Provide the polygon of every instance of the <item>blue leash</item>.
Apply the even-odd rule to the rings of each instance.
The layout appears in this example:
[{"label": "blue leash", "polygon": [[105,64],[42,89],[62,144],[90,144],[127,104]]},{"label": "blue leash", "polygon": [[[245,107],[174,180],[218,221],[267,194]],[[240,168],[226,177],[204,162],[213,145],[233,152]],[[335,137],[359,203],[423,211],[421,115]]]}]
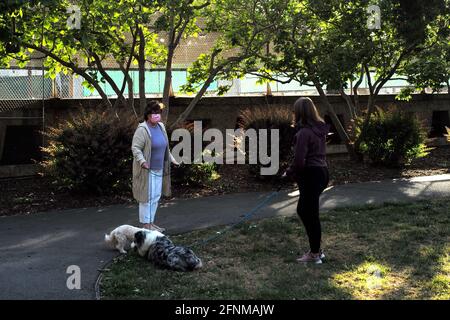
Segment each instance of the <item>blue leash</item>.
[{"label": "blue leash", "polygon": [[231,225],[226,227],[225,229],[219,232],[216,232],[216,234],[207,238],[203,240],[200,240],[195,242],[188,247],[191,247],[202,246],[209,242],[213,241],[222,236],[227,232],[231,230],[237,226],[241,224],[247,220],[253,215],[261,208],[265,205],[274,197],[278,194],[282,187],[280,186],[279,186],[276,191],[274,191],[270,194],[261,202],[243,217],[243,218]]}]

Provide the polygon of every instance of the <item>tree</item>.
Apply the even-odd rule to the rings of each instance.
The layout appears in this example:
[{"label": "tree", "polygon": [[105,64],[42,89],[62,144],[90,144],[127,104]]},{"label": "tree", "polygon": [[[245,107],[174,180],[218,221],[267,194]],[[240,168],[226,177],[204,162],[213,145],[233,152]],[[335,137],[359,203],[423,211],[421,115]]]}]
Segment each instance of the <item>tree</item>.
[{"label": "tree", "polygon": [[[361,132],[355,142],[355,149],[360,156],[360,143],[364,139],[371,115],[375,109],[376,100],[381,90],[388,81],[392,79],[395,74],[403,74],[405,66],[407,63],[426,48],[426,40],[430,35],[430,33],[436,32],[436,21],[442,19],[442,14],[448,11],[448,1],[444,0],[430,0],[425,3],[419,0],[410,1],[400,0],[392,0],[390,1],[380,1],[379,5],[381,9],[382,24],[382,28],[375,30],[371,33],[371,41],[368,42],[369,51],[362,65],[365,71],[365,75],[368,79],[369,91],[369,98],[364,121],[361,127]],[[371,73],[372,69],[375,73],[375,77],[372,78]]]},{"label": "tree", "polygon": [[160,14],[155,24],[155,30],[159,32],[163,32],[167,34],[167,51],[165,73],[165,78],[163,92],[163,97],[162,101],[165,107],[163,110],[163,121],[166,121],[169,113],[169,105],[172,86],[172,67],[174,54],[181,40],[191,36],[196,38],[201,30],[197,24],[199,18],[202,14],[205,8],[210,5],[210,1],[204,0],[197,1],[191,0],[165,0],[160,2],[161,7]]},{"label": "tree", "polygon": [[52,4],[53,0],[44,0],[40,1],[34,0],[6,0],[0,3],[0,66],[7,66],[11,58],[11,54],[20,51],[20,47],[14,42],[14,36],[16,32],[16,19],[24,16],[22,8],[29,4],[35,4],[40,2],[44,3],[48,5]]},{"label": "tree", "polygon": [[[126,102],[123,93],[126,82],[132,91],[132,85],[128,74],[131,63],[161,65],[164,60],[164,46],[157,42],[158,35],[150,31],[146,24],[156,12],[158,8],[155,1],[135,0],[122,0],[115,2],[104,0],[81,0],[77,3],[80,9],[80,28],[71,28],[68,20],[70,16],[67,12],[70,3],[65,0],[54,0],[49,7],[44,6],[47,2],[37,1],[28,3],[2,14],[2,17],[12,18],[20,16],[15,25],[15,31],[12,35],[12,41],[20,45],[20,49],[8,55],[10,59],[19,60],[19,66],[25,66],[29,60],[29,56],[35,51],[42,53],[46,57],[45,64],[47,71],[46,76],[53,77],[60,72],[77,74],[85,79],[84,85],[92,90],[97,90],[106,106],[114,107],[99,83],[107,82],[118,96],[116,105]],[[105,70],[104,63],[107,59],[116,63],[124,74],[124,80],[120,88]],[[141,86],[141,110],[145,105],[145,86]],[[131,107],[134,99],[132,93],[128,99]],[[145,74],[145,68],[141,68],[141,75]],[[136,53],[137,45],[141,50]]]},{"label": "tree", "polygon": [[[383,86],[397,73],[402,73],[406,63],[414,56],[420,53],[424,48],[426,39],[432,31],[432,26],[435,20],[439,18],[440,14],[445,7],[445,0],[433,0],[425,2],[417,0],[415,1],[393,0],[391,1],[380,1],[383,27],[378,30],[374,30],[371,35],[370,50],[364,65],[365,72],[368,79],[370,95],[368,105],[368,116],[373,112],[376,99]],[[375,79],[373,79],[370,73],[371,69],[375,71]]]},{"label": "tree", "polygon": [[[122,0],[118,1],[100,0],[81,0],[77,2],[81,13],[81,28],[72,30],[66,26],[68,0],[54,0],[45,12],[43,1],[21,4],[21,18],[17,27],[20,32],[13,35],[15,42],[21,44],[21,50],[11,57],[25,62],[30,52],[34,50],[43,53],[46,57],[47,76],[54,77],[60,72],[71,72],[82,76],[85,80],[84,85],[91,90],[97,90],[106,105],[113,107],[127,104],[134,109],[133,82],[129,74],[131,65],[138,65],[139,81],[140,112],[142,113],[146,105],[145,82],[145,73],[148,67],[166,66],[166,74],[163,95],[163,103],[168,107],[164,109],[167,117],[171,84],[173,56],[181,40],[189,36],[196,36],[200,30],[196,24],[197,18],[210,3],[205,0],[184,0],[174,1],[156,0],[152,1],[142,0]],[[104,64],[113,62],[124,73],[123,83],[115,83],[106,70]],[[99,83],[108,83],[118,98],[113,106]],[[12,15],[17,14],[19,7],[13,6]],[[124,96],[124,90],[128,85],[128,100]],[[166,43],[158,41],[167,34]],[[39,38],[41,43],[36,42]]]},{"label": "tree", "polygon": [[[430,88],[434,92],[440,92],[445,86],[450,95],[450,44],[449,40],[450,34],[450,6],[448,0],[446,6],[446,11],[441,13],[439,17],[430,26],[430,30],[427,35],[423,50],[410,59],[405,65],[404,72],[407,78],[408,82],[414,85],[415,89],[419,90],[423,92],[426,88]],[[409,100],[414,89],[405,88],[397,98],[401,100]]]},{"label": "tree", "polygon": [[329,102],[324,87],[331,89],[344,89],[349,81],[360,70],[359,63],[364,57],[365,52],[363,44],[366,33],[363,26],[366,22],[365,9],[354,2],[330,1],[290,1],[287,10],[277,19],[277,23],[272,31],[276,36],[273,42],[272,54],[259,57],[264,65],[253,73],[263,78],[286,83],[296,81],[303,85],[309,85],[315,87],[319,94],[323,105],[330,117],[340,137],[346,143],[349,153],[353,151],[350,138],[340,122],[333,107]]},{"label": "tree", "polygon": [[[188,83],[182,87],[185,92],[196,93],[194,98],[178,118],[171,125],[171,129],[175,128],[186,119],[203,96],[210,85],[214,80],[239,78],[249,71],[256,68],[259,56],[265,51],[266,46],[275,36],[269,31],[275,26],[274,22],[286,8],[287,0],[253,0],[249,1],[239,0],[214,0],[205,10],[205,32],[213,32],[218,34],[217,38],[210,52],[199,56],[199,57],[188,70]],[[218,89],[220,95],[229,90],[230,86],[222,86]]]},{"label": "tree", "polygon": [[[261,76],[271,80],[279,80],[279,76],[287,77],[286,83],[292,80],[315,87],[340,137],[346,144],[350,154],[357,159],[359,152],[359,139],[355,140],[355,136],[350,136],[342,126],[323,88],[338,90],[348,105],[350,117],[355,118],[361,114],[358,96],[358,88],[364,76],[367,78],[369,86],[369,96],[360,137],[363,136],[380,91],[383,87],[396,73],[400,72],[408,59],[420,50],[431,24],[439,14],[443,4],[442,0],[433,0],[424,5],[415,0],[411,11],[405,2],[396,0],[372,2],[366,1],[317,1],[307,0],[305,1],[290,1],[289,8],[278,20],[279,22],[273,32],[277,34],[274,43],[274,53],[265,59],[261,58],[265,65],[256,72]],[[381,25],[379,29],[368,28],[369,15],[368,10],[369,4],[378,4],[381,15]],[[350,81],[356,83],[352,89],[353,100],[345,91]]]}]

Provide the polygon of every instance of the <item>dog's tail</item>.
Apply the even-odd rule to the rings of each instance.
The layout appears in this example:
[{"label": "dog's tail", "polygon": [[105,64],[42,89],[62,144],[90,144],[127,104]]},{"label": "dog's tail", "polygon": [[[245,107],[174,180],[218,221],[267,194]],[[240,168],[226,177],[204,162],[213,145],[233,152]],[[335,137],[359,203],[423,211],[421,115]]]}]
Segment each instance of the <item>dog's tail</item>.
[{"label": "dog's tail", "polygon": [[105,235],[105,242],[108,246],[113,247],[114,247],[114,240],[115,238],[113,234],[111,233],[110,235],[106,234]]}]

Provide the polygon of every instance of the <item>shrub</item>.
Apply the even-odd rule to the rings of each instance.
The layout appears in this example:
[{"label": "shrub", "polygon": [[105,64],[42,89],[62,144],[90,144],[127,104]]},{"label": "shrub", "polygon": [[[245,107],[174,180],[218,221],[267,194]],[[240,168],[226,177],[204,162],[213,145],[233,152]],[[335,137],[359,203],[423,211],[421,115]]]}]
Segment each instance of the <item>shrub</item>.
[{"label": "shrub", "polygon": [[396,167],[411,163],[413,159],[426,156],[428,150],[425,144],[426,138],[426,134],[419,120],[411,113],[407,113],[396,109],[386,112],[378,108],[377,111],[372,114],[368,125],[363,136],[361,136],[361,151],[370,158],[373,164],[391,167]]},{"label": "shrub", "polygon": [[[173,183],[182,186],[188,186],[201,187],[205,186],[208,182],[212,181],[217,175],[218,164],[214,163],[200,163],[198,164],[194,163],[188,164],[182,163],[178,166],[173,166],[171,170],[171,176]],[[188,123],[190,124],[185,124],[179,127],[187,130],[191,132],[191,159],[194,159],[193,155],[194,150],[193,123]],[[209,142],[202,141],[203,149]],[[169,140],[173,130],[169,130],[168,132]],[[175,142],[171,142],[171,149],[175,143]],[[202,129],[206,131],[206,128]]]},{"label": "shrub", "polygon": [[77,114],[71,116],[69,120],[65,121],[54,127],[50,127],[44,134],[48,139],[48,146],[42,149],[45,158],[41,164],[43,174],[49,175],[54,178],[55,182],[74,191],[83,192],[93,192],[99,194],[110,193],[130,189],[132,161],[131,144],[133,135],[137,125],[137,121],[134,116],[125,112],[119,112],[119,119],[109,110],[104,111],[83,109]]},{"label": "shrub", "polygon": [[183,163],[179,166],[175,166],[172,170],[171,176],[174,183],[179,185],[186,186],[202,187],[206,185],[209,181],[213,180],[217,173],[217,164],[213,163],[189,164],[185,164]]},{"label": "shrub", "polygon": [[[285,168],[291,163],[293,154],[292,151],[292,143],[295,133],[295,129],[292,125],[294,118],[292,110],[286,106],[281,107],[259,107],[243,110],[240,115],[241,120],[239,124],[242,129],[247,130],[251,128],[256,130],[258,132],[259,129],[268,129],[268,141],[271,142],[270,129],[278,129],[280,138],[279,142],[280,168]],[[249,171],[254,176],[261,179],[269,180],[279,176],[285,171],[280,169],[277,174],[278,175],[268,176],[260,175],[260,169],[265,166],[258,163],[259,164],[249,165]],[[270,144],[268,146],[268,154],[271,155]],[[246,155],[248,152],[248,144],[246,144]]]}]

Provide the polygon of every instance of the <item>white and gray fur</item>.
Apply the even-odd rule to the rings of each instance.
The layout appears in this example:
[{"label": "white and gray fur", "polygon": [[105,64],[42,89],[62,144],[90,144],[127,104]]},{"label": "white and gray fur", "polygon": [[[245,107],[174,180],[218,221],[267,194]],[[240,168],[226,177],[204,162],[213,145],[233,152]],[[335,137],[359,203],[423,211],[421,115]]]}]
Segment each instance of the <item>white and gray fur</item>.
[{"label": "white and gray fur", "polygon": [[155,230],[141,229],[133,235],[133,241],[131,244],[131,248],[133,248],[138,251],[139,255],[143,257],[146,256],[148,252],[151,245],[155,243],[156,239],[159,237],[165,237],[163,236],[165,235],[160,232]]},{"label": "white and gray fur", "polygon": [[130,225],[122,225],[112,230],[110,234],[106,234],[104,239],[106,244],[111,247],[117,249],[121,253],[128,253],[125,249],[129,248],[134,238],[136,232],[143,230],[142,228],[138,228]]},{"label": "white and gray fur", "polygon": [[[162,235],[155,238],[146,231],[140,231],[135,234],[135,238],[133,246],[135,246],[141,256],[146,255],[147,259],[157,266],[177,271],[192,271],[202,267],[202,262],[189,247],[175,246],[167,236]],[[151,240],[147,240],[147,236],[151,238]],[[148,246],[146,244],[148,243],[152,243]]]}]

